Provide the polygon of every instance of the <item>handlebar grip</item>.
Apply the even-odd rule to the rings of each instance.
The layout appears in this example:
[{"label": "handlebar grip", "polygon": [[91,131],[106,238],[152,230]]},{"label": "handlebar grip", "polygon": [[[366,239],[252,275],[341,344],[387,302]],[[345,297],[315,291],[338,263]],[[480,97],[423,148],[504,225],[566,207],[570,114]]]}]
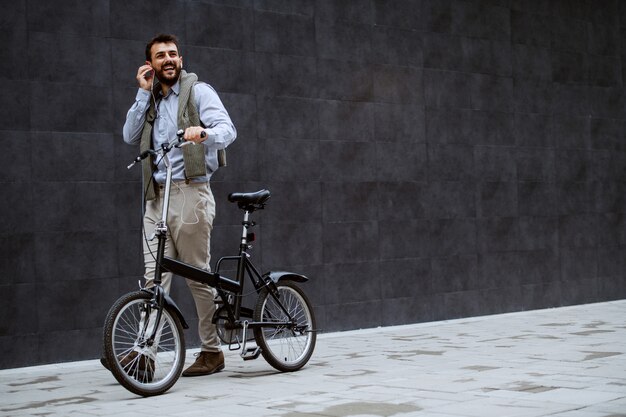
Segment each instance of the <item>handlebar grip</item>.
[{"label": "handlebar grip", "polygon": [[[185,146],[189,144],[195,144],[194,142],[184,141],[183,137],[185,132],[183,129],[179,129],[176,134],[177,134],[178,140],[179,143],[174,146],[178,148]],[[205,131],[203,130],[200,134],[201,139],[202,138],[206,138],[207,135]]]},{"label": "handlebar grip", "polygon": [[138,156],[135,158],[131,164],[127,166],[127,169],[129,169],[133,167],[136,163],[140,162],[144,159],[150,155],[156,153],[152,150],[150,149],[143,152]]},{"label": "handlebar grip", "polygon": [[[176,133],[179,139],[179,141],[183,137],[185,132],[183,129],[179,129]],[[202,138],[204,138],[207,136],[206,131],[203,130],[200,134],[201,139]]]}]

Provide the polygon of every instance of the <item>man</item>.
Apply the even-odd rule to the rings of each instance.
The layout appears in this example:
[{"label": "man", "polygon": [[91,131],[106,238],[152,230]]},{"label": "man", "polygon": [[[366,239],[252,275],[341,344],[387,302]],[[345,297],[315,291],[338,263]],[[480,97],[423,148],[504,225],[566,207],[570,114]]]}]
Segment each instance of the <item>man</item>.
[{"label": "man", "polygon": [[[183,70],[183,59],[180,54],[177,37],[170,35],[158,35],[146,45],[146,63],[138,68],[136,76],[139,87],[134,103],[128,112],[123,131],[124,142],[133,145],[140,145],[141,151],[152,148],[157,150],[161,144],[173,141],[179,129],[184,129],[184,139],[196,144],[172,149],[169,156],[173,171],[168,220],[168,236],[165,255],[204,269],[210,269],[210,238],[215,211],[215,203],[209,184],[210,176],[218,167],[217,151],[224,149],[236,139],[236,130],[228,114],[214,89],[207,84],[197,82],[196,75]],[[183,376],[206,375],[221,371],[224,367],[224,358],[212,318],[215,311],[214,290],[206,285],[186,280],[194,299],[199,320],[198,328],[201,342],[201,350],[193,364],[183,372]],[[143,161],[143,175],[146,204],[144,227],[146,234],[150,235],[161,216],[161,199],[165,184],[166,171],[163,162],[147,159]],[[157,241],[144,241],[144,255],[146,287],[151,287],[154,276]],[[172,273],[162,275],[162,285],[168,294],[171,286]]]}]

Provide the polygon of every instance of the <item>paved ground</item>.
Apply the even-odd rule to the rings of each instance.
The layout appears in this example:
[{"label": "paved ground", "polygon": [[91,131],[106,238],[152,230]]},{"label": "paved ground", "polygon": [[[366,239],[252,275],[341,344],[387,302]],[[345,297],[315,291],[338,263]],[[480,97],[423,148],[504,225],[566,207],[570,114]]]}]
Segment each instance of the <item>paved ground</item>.
[{"label": "paved ground", "polygon": [[146,399],[128,393],[96,360],[0,371],[0,416],[7,416],[193,416],[423,416],[446,417],[470,416],[485,417],[536,416],[609,417],[626,416],[626,300],[614,302],[422,324],[327,334],[321,335],[311,363],[297,373],[277,374],[262,358],[244,363],[234,351],[227,354],[227,369],[218,375],[182,379],[165,395]]}]

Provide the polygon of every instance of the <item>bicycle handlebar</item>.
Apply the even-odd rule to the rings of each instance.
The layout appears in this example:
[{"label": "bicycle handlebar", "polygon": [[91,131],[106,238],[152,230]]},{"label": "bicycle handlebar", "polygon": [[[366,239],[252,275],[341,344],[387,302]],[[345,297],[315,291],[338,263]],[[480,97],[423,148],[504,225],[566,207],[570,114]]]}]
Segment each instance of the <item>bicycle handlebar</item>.
[{"label": "bicycle handlebar", "polygon": [[[145,151],[135,158],[131,164],[127,166],[127,169],[131,169],[136,163],[140,162],[144,159],[151,155],[165,154],[169,152],[173,147],[179,148],[193,143],[193,142],[186,141],[183,139],[184,131],[185,130],[181,129],[176,132],[177,140],[166,144],[163,144],[160,150],[158,151],[151,149]],[[206,137],[206,132],[202,131],[200,135],[202,138]]]}]

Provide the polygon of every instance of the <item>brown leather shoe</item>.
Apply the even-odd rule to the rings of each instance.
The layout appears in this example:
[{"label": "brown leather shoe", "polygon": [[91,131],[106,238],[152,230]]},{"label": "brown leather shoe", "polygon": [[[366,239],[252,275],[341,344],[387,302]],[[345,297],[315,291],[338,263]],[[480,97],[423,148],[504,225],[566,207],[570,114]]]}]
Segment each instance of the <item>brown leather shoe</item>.
[{"label": "brown leather shoe", "polygon": [[[144,355],[139,354],[135,351],[131,351],[129,354],[122,356],[123,355],[118,356],[119,361],[122,368],[125,372],[139,381],[144,382],[151,382],[154,376],[155,364],[154,360]],[[105,358],[101,358],[101,362],[105,368],[110,369],[109,365]]]},{"label": "brown leather shoe", "polygon": [[[119,355],[118,358],[122,367],[122,368],[126,368],[134,361],[137,356],[137,352],[133,351],[132,350],[129,354],[123,355]],[[103,355],[100,359],[100,363],[108,370],[111,371],[111,369],[107,360]],[[144,360],[144,369],[146,364]]]},{"label": "brown leather shoe", "polygon": [[103,355],[100,359],[100,363],[101,363],[103,367],[110,371],[111,371],[110,367],[107,360]]},{"label": "brown leather shoe", "polygon": [[182,373],[182,376],[187,377],[209,375],[223,370],[225,366],[224,361],[224,356],[222,352],[209,352],[201,351],[197,356],[196,361]]},{"label": "brown leather shoe", "polygon": [[[132,350],[129,354],[122,356],[123,355],[118,356],[122,368],[130,375],[135,374],[140,380],[144,380],[150,383],[153,378],[155,366],[154,361],[146,356],[142,355],[137,359],[138,353]],[[105,357],[101,357],[100,362],[107,370],[111,371],[108,361]]]}]

